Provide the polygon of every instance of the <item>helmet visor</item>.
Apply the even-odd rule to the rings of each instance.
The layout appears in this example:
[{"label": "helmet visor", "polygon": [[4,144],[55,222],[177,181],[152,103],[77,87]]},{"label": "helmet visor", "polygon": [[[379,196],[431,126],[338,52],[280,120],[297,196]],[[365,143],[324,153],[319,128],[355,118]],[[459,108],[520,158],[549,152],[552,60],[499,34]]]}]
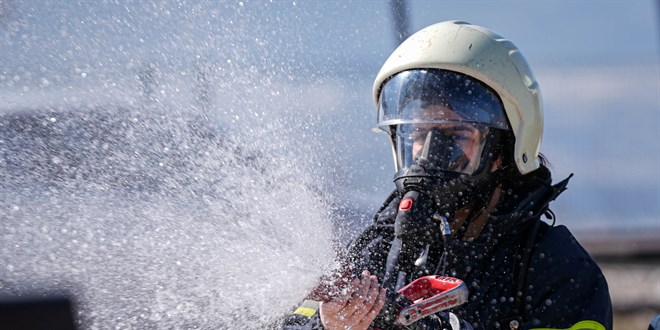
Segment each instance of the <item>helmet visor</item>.
[{"label": "helmet visor", "polygon": [[[469,76],[456,72],[434,69],[417,69],[400,72],[387,80],[383,86],[379,97],[378,120],[378,126],[383,129],[388,130],[391,125],[418,123],[431,123],[462,122],[483,125],[501,129],[509,129],[503,105],[497,94],[485,84]],[[424,111],[430,106],[441,107],[452,111],[451,113],[442,111]]]},{"label": "helmet visor", "polygon": [[379,127],[389,132],[395,144],[395,156],[398,170],[404,170],[415,164],[422,165],[430,175],[437,171],[450,171],[465,174],[472,174],[481,169],[484,148],[488,136],[496,129],[508,129],[504,108],[498,96],[484,84],[477,80],[468,76],[450,71],[436,70],[413,70],[402,72],[394,76],[385,83],[380,95],[378,118]]}]

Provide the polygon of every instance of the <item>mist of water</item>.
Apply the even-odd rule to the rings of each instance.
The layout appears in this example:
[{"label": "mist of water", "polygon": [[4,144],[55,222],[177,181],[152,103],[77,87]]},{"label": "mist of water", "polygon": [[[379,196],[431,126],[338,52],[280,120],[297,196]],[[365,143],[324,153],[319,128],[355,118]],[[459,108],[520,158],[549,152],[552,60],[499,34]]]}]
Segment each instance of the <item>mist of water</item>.
[{"label": "mist of water", "polygon": [[[67,293],[75,299],[78,324],[84,329],[207,328],[261,328],[286,313],[324,273],[333,267],[335,237],[333,200],[321,188],[326,181],[320,144],[313,118],[285,109],[276,110],[271,95],[247,102],[244,93],[234,101],[248,103],[251,109],[261,109],[264,103],[270,104],[269,112],[257,111],[234,112],[211,102],[204,107],[152,100],[132,107],[75,108],[43,108],[27,112],[3,113],[0,119],[2,161],[0,165],[0,295]],[[218,124],[206,114],[217,110],[225,120]],[[270,89],[265,82],[258,89]]]}]

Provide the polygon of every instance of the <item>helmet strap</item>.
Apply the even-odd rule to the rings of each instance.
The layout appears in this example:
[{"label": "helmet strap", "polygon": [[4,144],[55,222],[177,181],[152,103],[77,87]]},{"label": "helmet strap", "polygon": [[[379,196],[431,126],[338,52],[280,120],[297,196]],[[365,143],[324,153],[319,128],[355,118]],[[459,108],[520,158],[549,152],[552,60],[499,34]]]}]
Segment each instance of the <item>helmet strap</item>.
[{"label": "helmet strap", "polygon": [[[495,209],[500,200],[502,191],[501,186],[497,186],[491,195],[489,200],[485,206],[478,208],[470,207],[470,212],[464,215],[457,214],[461,211],[458,211],[455,218],[456,224],[453,226],[460,228],[452,228],[456,233],[456,238],[471,241],[479,237],[489,218],[490,213]],[[470,205],[478,205],[476,202]]]}]

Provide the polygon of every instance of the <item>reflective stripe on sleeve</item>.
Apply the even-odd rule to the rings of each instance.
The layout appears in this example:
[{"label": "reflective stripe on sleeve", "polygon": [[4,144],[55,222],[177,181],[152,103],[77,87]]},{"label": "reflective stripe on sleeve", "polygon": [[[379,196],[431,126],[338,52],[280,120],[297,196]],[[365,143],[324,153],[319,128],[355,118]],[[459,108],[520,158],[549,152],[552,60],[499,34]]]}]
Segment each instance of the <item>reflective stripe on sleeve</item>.
[{"label": "reflective stripe on sleeve", "polygon": [[606,329],[603,325],[596,321],[590,320],[585,320],[579,322],[575,324],[569,328],[564,329],[552,328],[536,328],[530,330],[606,330]]},{"label": "reflective stripe on sleeve", "polygon": [[295,314],[302,315],[308,317],[310,317],[314,315],[317,311],[319,307],[319,302],[311,300],[306,300],[292,313]]}]

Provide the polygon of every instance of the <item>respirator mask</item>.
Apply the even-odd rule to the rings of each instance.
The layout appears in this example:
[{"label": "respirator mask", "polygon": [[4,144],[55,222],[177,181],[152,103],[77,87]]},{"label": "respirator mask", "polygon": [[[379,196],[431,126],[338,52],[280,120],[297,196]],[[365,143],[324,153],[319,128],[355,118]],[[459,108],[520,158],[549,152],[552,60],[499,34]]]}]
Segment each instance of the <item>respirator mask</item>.
[{"label": "respirator mask", "polygon": [[415,69],[401,72],[393,76],[384,83],[379,96],[378,125],[391,136],[397,172],[394,179],[400,199],[411,191],[421,194],[430,211],[452,219],[455,212],[471,204],[485,204],[500,181],[504,170],[494,165],[501,155],[510,135],[509,127],[502,102],[495,92],[482,82],[464,74],[440,69]]}]

